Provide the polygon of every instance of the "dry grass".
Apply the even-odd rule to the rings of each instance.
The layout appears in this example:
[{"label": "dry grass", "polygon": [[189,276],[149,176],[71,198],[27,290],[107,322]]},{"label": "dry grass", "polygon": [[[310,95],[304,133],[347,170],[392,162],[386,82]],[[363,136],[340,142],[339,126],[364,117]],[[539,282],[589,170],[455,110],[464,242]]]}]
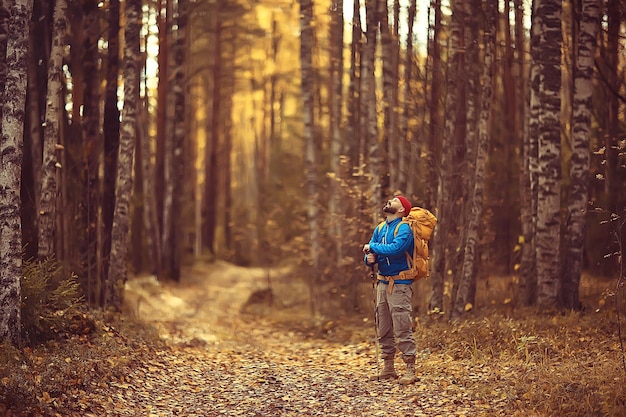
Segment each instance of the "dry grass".
[{"label": "dry grass", "polygon": [[[617,416],[626,415],[626,390],[624,383],[626,372],[623,363],[623,355],[617,335],[617,322],[614,312],[570,313],[543,314],[529,309],[505,314],[496,310],[485,311],[471,319],[453,326],[440,319],[429,317],[419,320],[417,329],[418,345],[423,351],[440,358],[450,357],[450,362],[445,365],[459,370],[460,374],[471,373],[471,369],[481,369],[481,382],[477,386],[489,393],[509,387],[502,392],[503,399],[508,402],[513,415],[570,416]],[[437,366],[437,362],[426,362],[424,372],[433,371]]]}]

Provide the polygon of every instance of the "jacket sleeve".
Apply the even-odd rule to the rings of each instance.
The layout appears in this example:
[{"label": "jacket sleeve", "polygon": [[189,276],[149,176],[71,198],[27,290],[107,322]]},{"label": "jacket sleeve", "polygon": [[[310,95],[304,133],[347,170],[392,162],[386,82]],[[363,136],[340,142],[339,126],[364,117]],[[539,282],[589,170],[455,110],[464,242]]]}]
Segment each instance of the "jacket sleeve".
[{"label": "jacket sleeve", "polygon": [[[379,229],[380,228],[376,227],[373,232],[372,236],[369,242],[370,247],[370,251],[375,253],[370,246],[378,239]],[[367,254],[364,254],[364,257],[363,257],[365,265],[369,267],[370,266],[374,265],[377,261],[373,262],[375,263],[369,264],[367,261]]]},{"label": "jacket sleeve", "polygon": [[392,242],[386,244],[370,242],[370,249],[379,256],[396,257],[404,256],[405,252],[409,251],[413,245],[413,235],[409,225],[405,223],[402,223],[399,228],[397,233]]}]

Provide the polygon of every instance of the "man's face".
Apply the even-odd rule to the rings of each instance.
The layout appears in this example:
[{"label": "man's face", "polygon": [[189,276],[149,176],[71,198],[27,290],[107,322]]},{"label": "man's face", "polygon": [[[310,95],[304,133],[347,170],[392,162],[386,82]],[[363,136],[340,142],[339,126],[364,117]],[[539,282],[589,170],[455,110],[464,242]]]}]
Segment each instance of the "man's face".
[{"label": "man's face", "polygon": [[396,214],[402,206],[400,200],[396,197],[393,198],[387,201],[383,208],[383,212],[391,214]]}]

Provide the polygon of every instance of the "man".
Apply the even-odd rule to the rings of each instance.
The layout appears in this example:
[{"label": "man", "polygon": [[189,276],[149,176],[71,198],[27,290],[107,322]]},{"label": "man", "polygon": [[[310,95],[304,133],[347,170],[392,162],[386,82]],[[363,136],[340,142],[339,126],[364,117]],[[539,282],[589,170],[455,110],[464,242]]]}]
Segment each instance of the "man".
[{"label": "man", "polygon": [[412,255],[414,240],[410,226],[405,223],[400,224],[404,216],[408,215],[411,209],[411,203],[403,196],[398,196],[389,200],[382,209],[387,219],[374,230],[370,243],[363,245],[364,259],[367,266],[372,266],[377,263],[378,269],[376,291],[376,310],[378,338],[381,348],[384,365],[383,371],[378,378],[383,379],[394,379],[398,377],[394,367],[394,360],[397,349],[401,352],[402,358],[406,365],[406,372],[398,383],[405,385],[415,382],[415,362],[416,346],[412,331],[412,280],[399,279],[400,272],[409,269],[406,254]]}]

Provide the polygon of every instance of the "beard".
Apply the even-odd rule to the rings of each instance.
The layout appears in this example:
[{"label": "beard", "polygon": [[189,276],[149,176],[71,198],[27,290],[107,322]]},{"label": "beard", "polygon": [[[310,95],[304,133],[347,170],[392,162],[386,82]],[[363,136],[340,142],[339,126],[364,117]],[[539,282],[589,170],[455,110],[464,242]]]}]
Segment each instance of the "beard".
[{"label": "beard", "polygon": [[383,212],[390,214],[395,214],[397,213],[399,209],[393,208],[389,202],[387,202],[383,208]]}]

